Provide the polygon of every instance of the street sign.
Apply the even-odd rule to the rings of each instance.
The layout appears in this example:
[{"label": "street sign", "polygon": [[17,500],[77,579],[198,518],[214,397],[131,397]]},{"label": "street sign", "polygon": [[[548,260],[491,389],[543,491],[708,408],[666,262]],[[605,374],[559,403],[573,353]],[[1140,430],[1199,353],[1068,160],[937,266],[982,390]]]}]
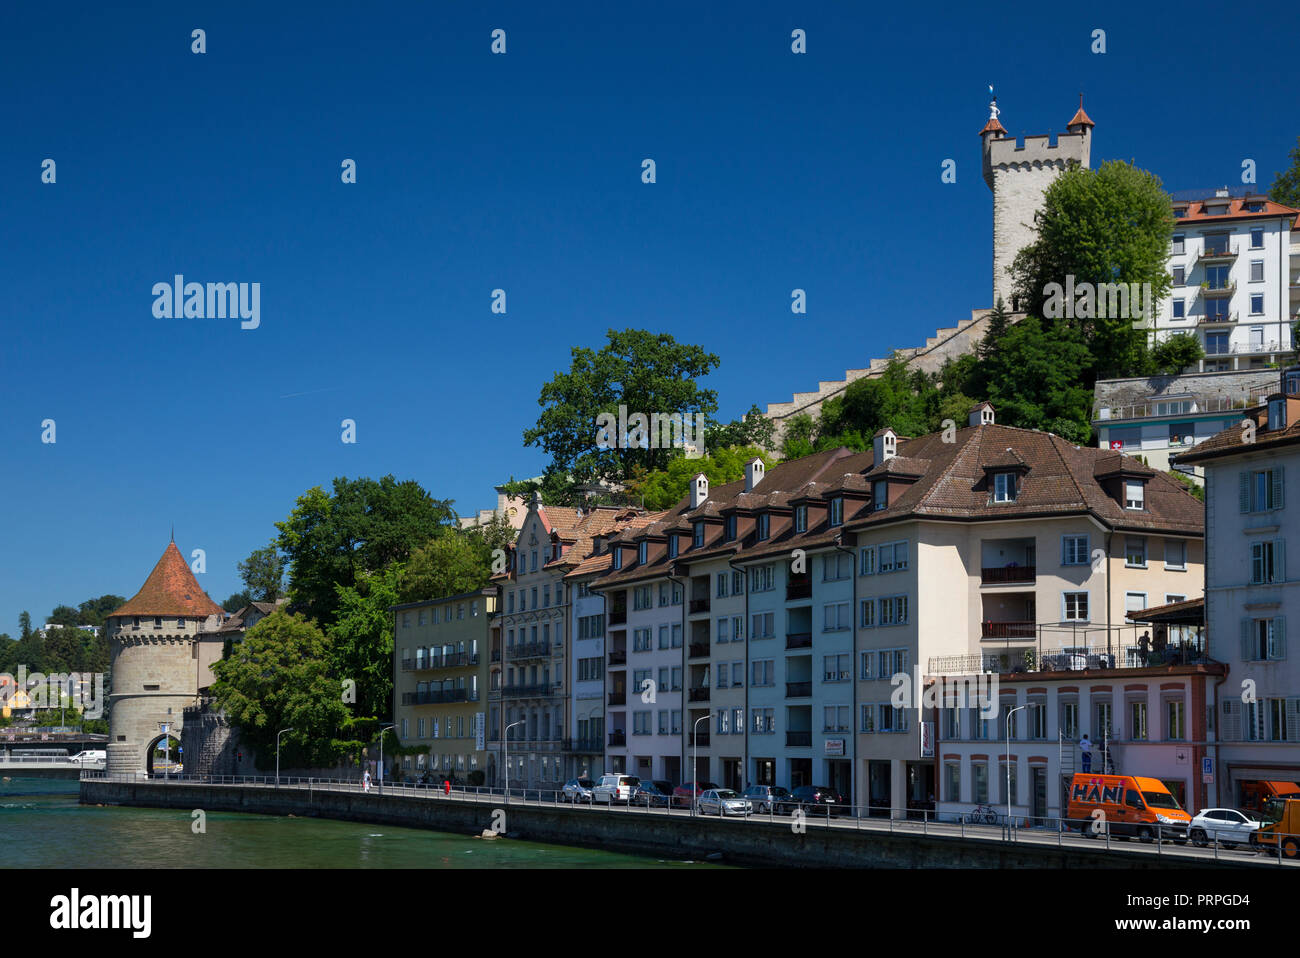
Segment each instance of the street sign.
[{"label": "street sign", "polygon": [[1202,779],[1204,784],[1211,784],[1214,782],[1213,759],[1207,756],[1202,758]]}]

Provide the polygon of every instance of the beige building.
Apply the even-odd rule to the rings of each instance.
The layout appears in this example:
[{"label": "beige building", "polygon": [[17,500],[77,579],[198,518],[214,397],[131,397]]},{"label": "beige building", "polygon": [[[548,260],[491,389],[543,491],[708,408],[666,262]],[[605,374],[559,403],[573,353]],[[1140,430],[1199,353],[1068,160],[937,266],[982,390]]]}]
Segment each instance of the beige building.
[{"label": "beige building", "polygon": [[492,777],[494,763],[486,741],[486,719],[483,700],[487,683],[490,623],[497,610],[495,588],[394,606],[394,716],[395,730],[403,746],[419,745],[425,752],[401,757],[404,774],[418,776],[428,770],[436,776],[471,785],[481,772],[486,783]]}]

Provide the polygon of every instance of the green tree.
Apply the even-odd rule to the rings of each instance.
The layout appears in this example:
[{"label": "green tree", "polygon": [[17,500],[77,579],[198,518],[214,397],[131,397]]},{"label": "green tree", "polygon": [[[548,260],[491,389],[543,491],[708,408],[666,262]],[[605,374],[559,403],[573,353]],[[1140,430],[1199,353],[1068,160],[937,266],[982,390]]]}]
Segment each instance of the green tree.
[{"label": "green tree", "polygon": [[353,586],[340,586],[337,618],[329,630],[332,674],[356,684],[356,716],[363,718],[392,715],[393,664],[393,606],[400,602],[398,587],[402,574],[402,566],[394,565],[386,569],[365,575]]},{"label": "green tree", "polygon": [[480,589],[486,585],[491,574],[491,549],[483,538],[458,531],[433,538],[414,552],[401,571],[398,587],[401,602],[417,601],[460,594]]},{"label": "green tree", "polygon": [[[1131,301],[1127,310],[1110,308],[1109,298],[1098,289],[1109,284],[1150,284],[1151,301],[1143,305],[1151,311],[1166,297],[1172,282],[1167,266],[1173,223],[1170,198],[1155,175],[1124,162],[1110,161],[1093,170],[1073,167],[1060,175],[1045,191],[1043,205],[1035,217],[1037,240],[1017,253],[1012,269],[1019,307],[1045,320],[1049,329],[1064,326],[1074,329],[1091,348],[1093,361],[1086,384],[1090,387],[1095,379],[1130,374],[1146,365],[1146,331],[1133,325],[1139,317]],[[1071,276],[1074,290],[1091,289],[1098,293],[1091,304],[1084,297],[1070,304],[1062,301]]]},{"label": "green tree", "polygon": [[235,613],[249,605],[254,601],[253,595],[246,589],[229,596],[222,604],[223,610],[230,613]]},{"label": "green tree", "polygon": [[244,560],[238,563],[238,571],[248,593],[255,597],[255,601],[273,602],[283,594],[283,582],[284,564],[274,541],[267,546],[254,551]]},{"label": "green tree", "polygon": [[1300,209],[1300,136],[1298,136],[1296,146],[1289,152],[1290,165],[1288,169],[1276,173],[1269,195],[1273,201],[1295,209]]},{"label": "green tree", "polygon": [[985,326],[985,333],[977,349],[977,354],[980,359],[986,358],[996,350],[999,342],[1010,326],[1010,315],[1005,306],[1003,298],[999,296]]},{"label": "green tree", "polygon": [[1157,344],[1151,351],[1152,372],[1160,374],[1177,374],[1199,362],[1205,354],[1198,338],[1192,333],[1178,333]]},{"label": "green tree", "polygon": [[763,460],[765,467],[771,467],[771,460],[764,450],[756,447],[731,447],[714,449],[707,455],[697,458],[690,458],[680,455],[669,461],[665,469],[640,473],[628,482],[629,491],[644,502],[645,508],[652,511],[664,510],[676,505],[687,493],[691,479],[701,472],[708,478],[712,487],[744,479],[744,466],[755,458]]},{"label": "green tree", "polygon": [[280,610],[258,622],[235,648],[230,658],[212,664],[216,680],[211,688],[214,698],[239,728],[242,739],[257,750],[260,762],[273,761],[277,732],[288,727],[294,730],[282,737],[282,761],[289,766],[331,766],[356,745],[339,737],[350,718],[337,677],[330,675],[331,643],[312,622]]},{"label": "green tree", "polygon": [[48,623],[63,626],[77,626],[79,617],[79,609],[62,604],[55,607],[47,620]]},{"label": "green tree", "polygon": [[764,415],[757,405],[752,405],[742,418],[723,425],[715,425],[706,429],[705,452],[720,448],[736,447],[772,449],[774,444],[775,423]]},{"label": "green tree", "polygon": [[405,561],[416,547],[452,528],[456,517],[449,500],[435,500],[415,481],[398,482],[391,474],[379,480],[335,478],[332,494],[317,486],[300,496],[289,518],[276,524],[279,531],[278,547],[289,561],[289,595],[294,608],[328,626],[332,622],[338,602],[337,586],[355,586],[361,575],[378,571],[395,562]]},{"label": "green tree", "polygon": [[29,637],[32,632],[31,618],[30,613],[24,610],[19,617],[20,639],[25,639]]},{"label": "green tree", "polygon": [[670,335],[632,329],[608,331],[606,345],[598,351],[581,346],[571,349],[571,367],[543,385],[537,403],[543,408],[536,425],[523,431],[524,444],[541,448],[551,457],[546,476],[553,477],[550,502],[572,502],[577,496],[575,485],[603,482],[619,482],[632,475],[634,465],[651,471],[665,467],[673,449],[626,448],[627,438],[618,436],[616,425],[607,439],[618,448],[599,448],[598,420],[603,414],[618,418],[620,404],[628,415],[680,415],[686,423],[694,425],[696,413],[709,417],[717,408],[716,393],[699,387],[695,381],[719,366],[720,358],[698,346],[679,343]]},{"label": "green tree", "polygon": [[126,600],[123,596],[112,594],[107,594],[83,602],[79,604],[77,624],[103,627],[109,615],[125,604]]}]

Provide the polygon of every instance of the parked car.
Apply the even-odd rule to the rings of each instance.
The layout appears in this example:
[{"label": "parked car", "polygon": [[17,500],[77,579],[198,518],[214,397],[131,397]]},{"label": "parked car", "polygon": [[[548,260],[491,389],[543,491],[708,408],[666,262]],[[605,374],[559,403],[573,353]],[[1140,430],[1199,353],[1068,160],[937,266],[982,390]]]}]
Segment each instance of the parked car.
[{"label": "parked car", "polygon": [[813,810],[817,813],[829,806],[829,814],[833,817],[848,810],[844,796],[827,786],[801,786],[796,788],[788,795],[776,801],[774,810],[779,814],[793,814],[795,809]]},{"label": "parked car", "polygon": [[596,783],[588,778],[574,778],[565,782],[562,788],[562,794],[565,801],[572,803],[585,802],[590,804],[593,800],[593,791]]},{"label": "parked car", "polygon": [[753,813],[753,805],[749,800],[741,796],[733,790],[722,788],[714,788],[703,791],[698,802],[698,810],[701,815],[739,815],[746,816]]},{"label": "parked car", "polygon": [[708,782],[698,783],[688,782],[677,786],[672,793],[672,803],[674,807],[681,807],[690,808],[695,804],[702,791],[720,787],[714,783]]},{"label": "parked car", "polygon": [[647,781],[643,780],[632,795],[632,803],[649,807],[666,807],[670,805],[673,789],[671,783],[666,781]]},{"label": "parked car", "polygon": [[640,784],[640,779],[636,777],[619,773],[610,773],[602,776],[599,782],[592,790],[591,802],[608,804],[619,803],[628,803]]},{"label": "parked car", "polygon": [[775,810],[775,804],[781,799],[789,797],[789,791],[782,786],[770,785],[751,785],[744,790],[743,797],[749,799],[753,804],[755,811],[762,813],[767,813]]},{"label": "parked car", "polygon": [[80,764],[84,763],[89,764],[106,762],[106,750],[86,750],[73,755],[68,761]]},{"label": "parked car", "polygon": [[1234,848],[1239,844],[1253,844],[1255,832],[1261,827],[1263,823],[1239,810],[1227,808],[1212,808],[1202,810],[1192,818],[1188,828],[1188,835],[1193,844],[1203,847],[1212,841],[1219,841],[1227,848]]}]

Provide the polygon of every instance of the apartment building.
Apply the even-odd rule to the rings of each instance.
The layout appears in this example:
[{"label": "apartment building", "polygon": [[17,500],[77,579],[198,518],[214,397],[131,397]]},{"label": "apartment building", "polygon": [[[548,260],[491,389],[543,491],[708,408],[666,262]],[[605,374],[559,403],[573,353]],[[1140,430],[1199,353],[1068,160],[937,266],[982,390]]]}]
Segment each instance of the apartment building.
[{"label": "apartment building", "polygon": [[1300,781],[1300,656],[1288,646],[1287,621],[1300,621],[1300,586],[1286,568],[1286,543],[1300,541],[1300,518],[1295,493],[1288,490],[1287,468],[1293,486],[1300,473],[1300,366],[1281,371],[1277,390],[1244,417],[1252,424],[1227,429],[1176,460],[1205,468],[1207,529],[1206,612],[1211,652],[1229,666],[1229,676],[1215,714],[1214,770],[1222,803],[1241,804],[1243,783],[1262,780]]},{"label": "apartment building", "polygon": [[489,624],[497,609],[496,589],[488,589],[394,606],[394,722],[401,744],[427,746],[427,752],[401,758],[406,774],[417,775],[428,769],[459,782],[467,782],[481,774],[486,782],[495,771],[493,758],[487,747],[483,693],[487,683],[487,651],[489,643]]},{"label": "apartment building", "polygon": [[[1092,424],[1098,435],[1098,447],[1141,457],[1152,467],[1162,471],[1172,469],[1172,457],[1239,423],[1246,409],[1259,405],[1265,395],[1277,389],[1277,371],[1269,369],[1242,370],[1100,380],[1095,385]],[[1202,469],[1183,464],[1178,469],[1198,481],[1202,479]]]},{"label": "apartment building", "polygon": [[1205,352],[1199,372],[1258,368],[1276,363],[1292,352],[1291,324],[1295,321],[1300,294],[1300,250],[1293,256],[1291,236],[1299,211],[1276,203],[1251,189],[1223,189],[1211,191],[1184,191],[1173,194],[1174,231],[1169,262],[1173,283],[1169,298],[1161,304],[1151,336],[1157,341],[1179,332],[1189,332],[1201,339]]},{"label": "apartment building", "polygon": [[[868,507],[845,522],[857,550],[857,776],[871,805],[898,808],[923,805],[940,792],[927,738],[935,731],[920,726],[919,678],[1028,670],[1053,657],[1107,667],[1140,655],[1140,637],[1133,626],[1122,628],[1127,612],[1201,596],[1204,527],[1201,506],[1175,480],[1119,453],[1077,447],[1051,434],[996,425],[993,408],[984,402],[971,411],[968,426],[947,437],[940,433],[906,441],[887,428],[875,437]],[[912,674],[912,708],[898,708],[891,694],[896,673]]]}]

